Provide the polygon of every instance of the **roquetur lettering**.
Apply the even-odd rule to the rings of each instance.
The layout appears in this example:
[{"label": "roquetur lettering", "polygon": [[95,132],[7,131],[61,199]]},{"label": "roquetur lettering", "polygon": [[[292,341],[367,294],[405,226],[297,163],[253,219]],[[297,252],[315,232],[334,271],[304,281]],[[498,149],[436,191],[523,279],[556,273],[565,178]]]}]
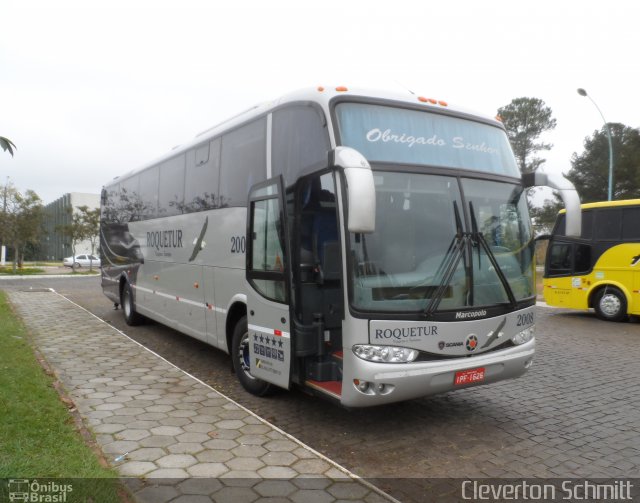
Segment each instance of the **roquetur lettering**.
[{"label": "roquetur lettering", "polygon": [[183,248],[182,239],[182,229],[176,229],[174,230],[147,232],[146,236],[147,242],[147,247],[155,248],[156,250],[160,250],[162,248]]},{"label": "roquetur lettering", "polygon": [[422,326],[412,327],[380,329],[376,329],[375,334],[375,339],[393,339],[400,340],[408,338],[413,338],[425,336],[437,335],[438,327],[434,325],[429,326]]}]

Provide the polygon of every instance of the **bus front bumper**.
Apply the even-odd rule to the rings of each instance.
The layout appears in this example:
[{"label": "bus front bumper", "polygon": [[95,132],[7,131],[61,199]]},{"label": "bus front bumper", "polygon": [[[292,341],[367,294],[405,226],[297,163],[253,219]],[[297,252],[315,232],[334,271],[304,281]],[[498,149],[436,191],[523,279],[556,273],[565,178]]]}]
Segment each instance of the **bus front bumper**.
[{"label": "bus front bumper", "polygon": [[[402,364],[393,364],[369,362],[361,359],[345,349],[345,369],[352,369],[343,376],[341,404],[347,407],[363,407],[414,399],[455,390],[491,383],[523,375],[532,364],[535,351],[535,338],[527,343],[507,349],[476,356],[456,359]],[[485,369],[482,381],[465,384],[455,384],[456,374],[476,369]]]}]

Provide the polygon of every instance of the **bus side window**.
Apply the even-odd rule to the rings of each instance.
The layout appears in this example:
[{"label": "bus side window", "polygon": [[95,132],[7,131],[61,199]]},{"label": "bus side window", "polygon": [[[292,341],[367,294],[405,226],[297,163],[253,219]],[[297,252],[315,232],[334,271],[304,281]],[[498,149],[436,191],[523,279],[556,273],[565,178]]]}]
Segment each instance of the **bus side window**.
[{"label": "bus side window", "polygon": [[549,252],[549,258],[548,275],[562,275],[571,274],[572,269],[571,264],[571,260],[572,244],[568,243],[552,243]]},{"label": "bus side window", "polygon": [[591,260],[591,246],[583,244],[574,244],[575,249],[574,254],[574,274],[584,274],[590,271],[592,267]]},{"label": "bus side window", "polygon": [[326,126],[326,121],[320,109],[308,105],[298,104],[277,110],[273,113],[272,132],[272,163],[274,175],[283,174],[287,185],[296,181],[300,174],[315,169],[326,167],[327,157],[327,152],[330,148],[329,138]]},{"label": "bus side window", "polygon": [[594,211],[582,211],[582,223],[581,238],[587,240],[591,240],[593,235],[593,217]]},{"label": "bus side window", "polygon": [[155,218],[157,217],[158,205],[159,170],[159,169],[156,165],[140,173],[140,203],[140,209],[142,214],[141,219],[144,220]]},{"label": "bus side window", "polygon": [[575,243],[551,243],[549,251],[548,276],[557,276],[575,274],[584,274],[590,271],[592,267],[591,260],[591,245]]},{"label": "bus side window", "polygon": [[121,222],[129,222],[142,220],[139,210],[140,208],[140,193],[139,189],[140,179],[140,175],[134,175],[124,180],[120,184],[119,198],[118,205],[121,212]]},{"label": "bus side window", "polygon": [[623,208],[622,236],[623,241],[640,241],[640,207],[635,207],[631,208]]},{"label": "bus side window", "polygon": [[552,231],[552,234],[558,236],[564,236],[565,234],[565,229],[566,225],[565,218],[565,214],[559,214],[557,218],[556,222]]},{"label": "bus side window", "polygon": [[269,277],[252,278],[251,281],[255,289],[264,297],[279,302],[286,302],[286,295],[284,277],[284,258],[282,238],[279,231],[281,227],[279,202],[277,198],[262,200],[251,202],[252,241],[249,271],[260,273],[272,273],[273,279]]},{"label": "bus side window", "polygon": [[619,208],[605,208],[597,213],[595,222],[596,226],[595,233],[595,238],[598,240],[608,240],[619,241],[621,238],[622,216],[622,210]]},{"label": "bus side window", "polygon": [[177,215],[184,213],[184,188],[185,166],[185,154],[181,154],[160,164],[160,176],[158,194],[158,216],[163,217]]},{"label": "bus side window", "polygon": [[195,212],[217,208],[219,204],[218,197],[218,188],[220,161],[220,149],[221,141],[219,137],[212,141],[201,146],[187,153],[186,171],[185,178],[185,213]]},{"label": "bus side window", "polygon": [[220,187],[218,207],[231,207],[245,206],[249,189],[254,185],[266,179],[266,118],[260,118],[222,136]]}]

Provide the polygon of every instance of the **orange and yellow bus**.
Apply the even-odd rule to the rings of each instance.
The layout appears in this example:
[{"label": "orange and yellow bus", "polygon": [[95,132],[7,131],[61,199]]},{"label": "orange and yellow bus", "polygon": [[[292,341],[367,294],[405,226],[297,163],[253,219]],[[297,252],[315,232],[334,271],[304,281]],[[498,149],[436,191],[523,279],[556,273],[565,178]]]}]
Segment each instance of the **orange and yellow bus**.
[{"label": "orange and yellow bus", "polygon": [[565,237],[565,210],[560,211],[550,239],[545,261],[544,280],[544,298],[547,304],[564,308],[583,309],[593,308],[600,319],[611,321],[624,321],[631,315],[640,315],[640,199],[590,203],[582,205],[582,230],[580,238]]}]

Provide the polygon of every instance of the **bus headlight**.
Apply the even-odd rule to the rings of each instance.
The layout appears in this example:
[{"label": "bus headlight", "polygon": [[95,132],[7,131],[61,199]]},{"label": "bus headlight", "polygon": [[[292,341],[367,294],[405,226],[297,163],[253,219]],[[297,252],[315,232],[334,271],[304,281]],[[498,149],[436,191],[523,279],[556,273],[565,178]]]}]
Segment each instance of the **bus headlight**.
[{"label": "bus headlight", "polygon": [[512,342],[516,345],[520,345],[528,342],[533,339],[535,332],[535,325],[531,325],[531,326],[523,330],[512,337]]},{"label": "bus headlight", "polygon": [[418,351],[412,349],[399,347],[387,346],[361,345],[355,345],[353,348],[353,352],[361,359],[374,362],[395,363],[404,363],[414,361],[418,355]]}]

